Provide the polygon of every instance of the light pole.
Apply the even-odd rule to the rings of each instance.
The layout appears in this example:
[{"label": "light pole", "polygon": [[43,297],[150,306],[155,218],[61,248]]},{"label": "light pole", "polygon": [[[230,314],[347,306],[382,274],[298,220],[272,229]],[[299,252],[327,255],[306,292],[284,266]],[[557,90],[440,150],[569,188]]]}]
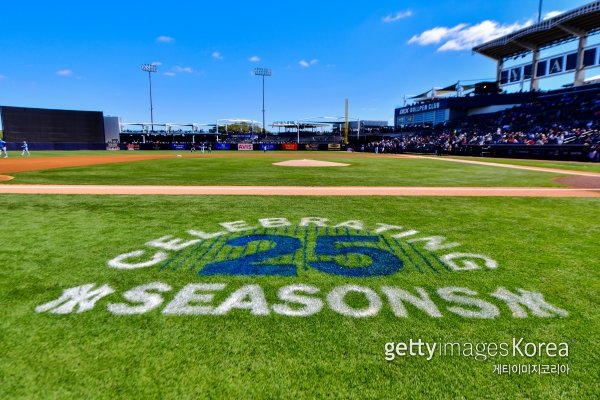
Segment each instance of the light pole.
[{"label": "light pole", "polygon": [[264,136],[266,132],[265,123],[265,79],[264,81],[265,76],[271,76],[272,74],[272,70],[267,68],[255,68],[254,71],[254,75],[257,76],[262,76],[262,132]]},{"label": "light pole", "polygon": [[153,119],[153,109],[152,94],[151,73],[156,73],[157,71],[157,66],[154,64],[142,64],[141,69],[142,71],[147,72],[148,72],[149,82],[149,87],[150,105],[151,127],[151,132],[154,132]]}]

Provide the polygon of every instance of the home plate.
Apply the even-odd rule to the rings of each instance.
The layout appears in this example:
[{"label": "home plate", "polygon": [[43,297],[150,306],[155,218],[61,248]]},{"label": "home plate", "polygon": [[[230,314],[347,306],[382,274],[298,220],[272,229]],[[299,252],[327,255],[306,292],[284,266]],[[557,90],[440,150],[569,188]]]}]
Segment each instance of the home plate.
[{"label": "home plate", "polygon": [[323,161],[317,160],[303,159],[301,160],[291,160],[275,163],[272,164],[278,166],[297,167],[343,167],[351,165],[349,164]]}]

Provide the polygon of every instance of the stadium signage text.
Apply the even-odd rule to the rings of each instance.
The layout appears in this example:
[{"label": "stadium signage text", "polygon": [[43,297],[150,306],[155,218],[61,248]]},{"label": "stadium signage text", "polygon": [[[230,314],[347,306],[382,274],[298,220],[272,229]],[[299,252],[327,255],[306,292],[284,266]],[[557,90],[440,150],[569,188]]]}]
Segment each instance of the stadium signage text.
[{"label": "stadium signage text", "polygon": [[398,114],[401,115],[419,112],[424,111],[429,111],[436,110],[441,108],[441,103],[439,102],[433,102],[431,103],[423,104],[401,108],[398,109]]},{"label": "stadium signage text", "polygon": [[[277,217],[248,222],[243,220],[222,222],[219,229],[209,232],[191,229],[182,237],[167,235],[147,242],[136,250],[118,255],[107,262],[108,268],[127,271],[146,269],[177,270],[184,265],[200,277],[223,276],[268,276],[309,278],[314,273],[348,279],[385,277],[404,272],[440,274],[495,270],[499,263],[486,255],[455,251],[462,244],[449,241],[443,236],[422,235],[415,229],[383,223],[369,225],[359,220],[333,222],[323,217],[305,217],[293,222],[286,218]],[[416,287],[412,289],[382,284],[375,288],[354,284],[345,284],[324,290],[311,284],[296,283],[265,291],[259,284],[248,284],[240,286],[210,282],[191,282],[180,289],[162,309],[164,315],[225,315],[234,310],[245,310],[253,315],[311,316],[327,308],[336,314],[356,318],[371,317],[385,311],[384,303],[396,317],[409,317],[408,304],[411,310],[437,319],[448,313],[466,318],[491,319],[499,317],[501,308],[488,300],[493,299],[503,301],[514,318],[568,316],[568,312],[547,302],[541,293],[521,289],[509,290],[500,286],[489,293],[487,300],[470,288],[449,286],[435,290]],[[81,313],[93,309],[100,298],[111,296],[112,301],[105,307],[108,312],[118,315],[145,314],[165,304],[165,296],[175,290],[170,284],[156,281],[123,291],[121,301],[115,301],[116,290],[110,284],[98,285],[91,283],[65,289],[59,298],[36,307],[36,312],[59,314]]]}]

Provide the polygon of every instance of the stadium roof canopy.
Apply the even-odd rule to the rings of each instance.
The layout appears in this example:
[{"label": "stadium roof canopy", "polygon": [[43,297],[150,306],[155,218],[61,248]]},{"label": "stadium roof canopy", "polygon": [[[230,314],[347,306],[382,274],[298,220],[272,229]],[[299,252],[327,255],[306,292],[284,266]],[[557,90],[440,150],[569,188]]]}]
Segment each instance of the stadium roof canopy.
[{"label": "stadium roof canopy", "polygon": [[290,121],[286,122],[273,122],[271,126],[273,127],[291,129],[305,129],[318,128],[320,127],[329,125],[330,124],[321,123],[297,122]]},{"label": "stadium roof canopy", "polygon": [[417,101],[423,101],[441,97],[443,96],[450,95],[458,94],[460,92],[465,92],[474,89],[476,85],[474,84],[461,84],[459,81],[442,88],[435,87],[427,91],[417,95],[409,97],[409,99]]},{"label": "stadium roof canopy", "polygon": [[595,1],[578,8],[571,10],[552,18],[547,19],[535,24],[475,47],[473,51],[496,60],[519,56],[537,49],[541,49],[550,47],[574,40],[581,36],[589,35],[600,31],[600,1]]}]

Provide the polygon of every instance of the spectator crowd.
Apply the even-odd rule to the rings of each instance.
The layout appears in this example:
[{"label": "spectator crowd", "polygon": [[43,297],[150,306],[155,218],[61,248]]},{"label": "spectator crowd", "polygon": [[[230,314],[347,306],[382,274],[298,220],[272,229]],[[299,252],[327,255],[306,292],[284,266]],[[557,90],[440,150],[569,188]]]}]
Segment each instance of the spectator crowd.
[{"label": "spectator crowd", "polygon": [[597,162],[600,155],[600,91],[593,91],[589,93],[569,93],[557,96],[540,97],[534,102],[507,109],[497,113],[468,117],[457,123],[448,123],[428,129],[418,129],[400,136],[369,143],[364,147],[365,151],[396,153],[408,151],[430,151],[450,153],[460,153],[460,149],[469,146],[507,145],[511,144],[528,145],[560,145],[573,144],[589,146],[590,158]]}]

